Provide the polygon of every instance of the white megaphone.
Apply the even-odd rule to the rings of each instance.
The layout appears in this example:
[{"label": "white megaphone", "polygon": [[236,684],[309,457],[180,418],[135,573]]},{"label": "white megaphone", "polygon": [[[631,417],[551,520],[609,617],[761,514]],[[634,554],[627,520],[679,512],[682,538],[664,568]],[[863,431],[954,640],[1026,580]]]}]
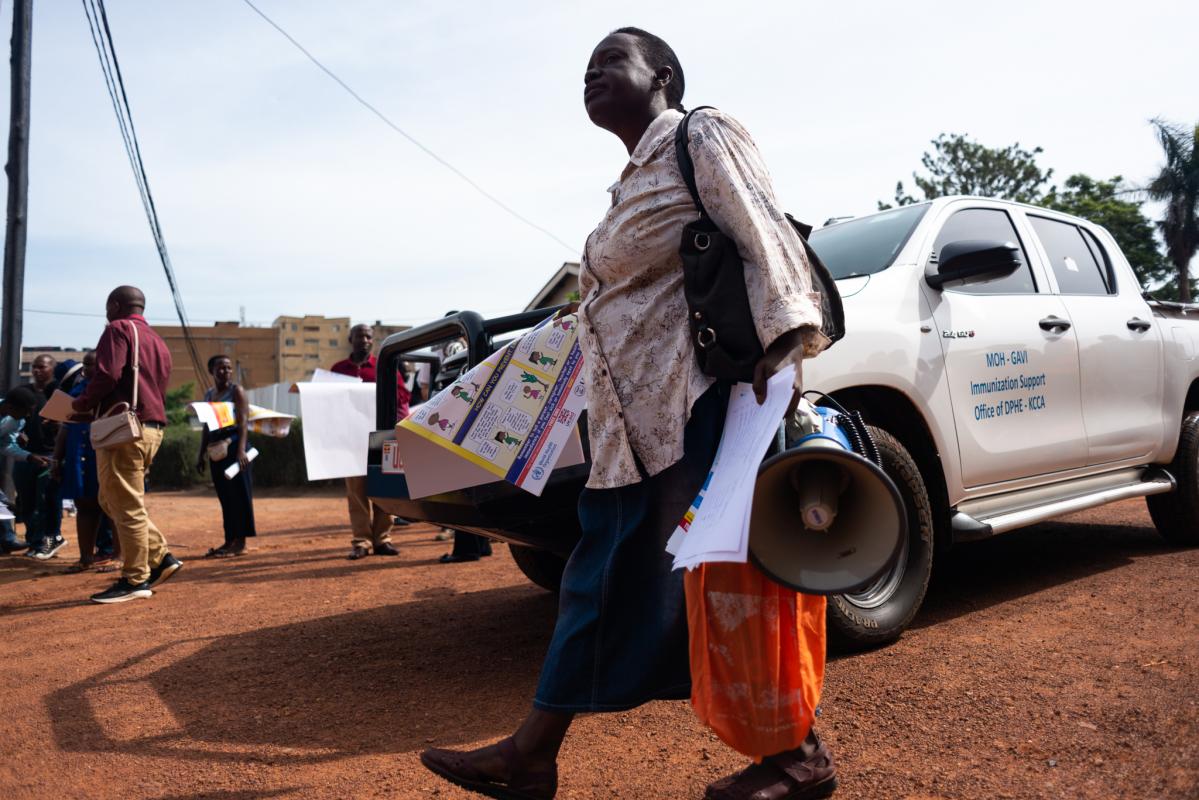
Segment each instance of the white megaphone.
[{"label": "white megaphone", "polygon": [[903,503],[895,484],[878,465],[854,450],[858,449],[877,459],[877,450],[859,418],[802,400],[794,420],[799,426],[799,438],[787,449],[765,460],[760,467],[754,491],[748,546],[752,562],[773,580],[803,593],[824,595],[849,593],[864,588],[893,566],[907,535],[907,519]]}]

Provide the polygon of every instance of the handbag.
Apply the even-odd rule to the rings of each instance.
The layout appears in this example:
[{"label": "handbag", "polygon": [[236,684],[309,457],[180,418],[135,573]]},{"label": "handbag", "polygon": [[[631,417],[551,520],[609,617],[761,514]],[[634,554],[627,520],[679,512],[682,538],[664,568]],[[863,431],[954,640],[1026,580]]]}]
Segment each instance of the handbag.
[{"label": "handbag", "polygon": [[[684,293],[688,306],[688,324],[701,371],[717,380],[752,382],[755,365],[764,353],[754,322],[745,284],[743,263],[734,241],[720,230],[707,213],[696,187],[693,162],[689,152],[689,122],[696,111],[712,107],[702,106],[687,113],[675,131],[675,148],[681,174],[700,214],[700,218],[684,227],[679,252],[683,262]],[[820,295],[821,331],[832,343],[844,337],[844,314],[840,296],[831,273],[808,244],[811,229],[787,214],[787,218],[797,234],[805,251],[813,280],[813,290]]]},{"label": "handbag", "polygon": [[142,425],[136,414],[138,398],[140,348],[136,323],[130,323],[133,330],[133,387],[132,404],[125,402],[118,403],[103,416],[96,419],[91,423],[89,435],[92,446],[95,450],[105,450],[141,440],[143,436]]},{"label": "handbag", "polygon": [[230,447],[231,439],[225,438],[209,444],[206,449],[206,454],[210,461],[215,462],[220,462],[226,459],[228,455]]}]

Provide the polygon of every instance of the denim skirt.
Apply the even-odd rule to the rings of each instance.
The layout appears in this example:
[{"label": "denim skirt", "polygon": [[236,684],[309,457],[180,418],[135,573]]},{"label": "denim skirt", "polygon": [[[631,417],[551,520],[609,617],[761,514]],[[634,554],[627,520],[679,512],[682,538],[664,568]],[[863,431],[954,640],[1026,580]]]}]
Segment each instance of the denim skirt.
[{"label": "denim skirt", "polygon": [[663,548],[706,479],[718,447],[728,401],[728,388],[719,384],[708,390],[694,405],[685,430],[683,459],[660,473],[632,485],[609,489],[584,489],[578,502],[582,536],[568,560],[562,580],[558,619],[540,677],[534,705],[543,710],[563,712],[623,711],[655,699],[686,699],[690,693],[687,618],[682,573],[672,571],[672,558]]}]

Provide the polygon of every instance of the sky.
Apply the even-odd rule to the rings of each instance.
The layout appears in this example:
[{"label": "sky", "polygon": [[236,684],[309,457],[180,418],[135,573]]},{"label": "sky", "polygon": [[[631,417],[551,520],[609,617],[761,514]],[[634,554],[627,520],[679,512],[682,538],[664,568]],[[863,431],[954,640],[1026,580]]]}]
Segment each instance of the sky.
[{"label": "sky", "polygon": [[[805,222],[871,212],[917,169],[930,140],[943,132],[966,133],[988,146],[1040,146],[1056,183],[1077,172],[1143,184],[1162,163],[1149,118],[1199,123],[1193,35],[1199,28],[1199,4],[1185,0],[1124,2],[806,2],[559,2],[253,0],[260,8],[398,126],[521,214],[573,246],[568,248],[505,213],[356,102],[241,0],[108,0],[108,12],[147,172],[185,304],[193,325],[243,318],[250,324],[269,324],[277,315],[318,314],[414,325],[459,308],[496,316],[521,310],[565,260],[576,260],[628,157],[618,138],[590,124],[582,105],[583,72],[592,48],[608,31],[628,24],[648,29],[670,42],[685,69],[687,106],[714,105],[740,119],[762,149],[782,205]],[[169,325],[175,312],[107,96],[81,4],[70,0],[37,0],[34,13],[30,183],[24,342],[29,345],[90,346],[101,334],[105,296],[117,284],[132,283],[147,291],[149,319]],[[11,28],[11,0],[0,4],[0,25]],[[0,81],[0,107],[8,108],[8,81]]]}]

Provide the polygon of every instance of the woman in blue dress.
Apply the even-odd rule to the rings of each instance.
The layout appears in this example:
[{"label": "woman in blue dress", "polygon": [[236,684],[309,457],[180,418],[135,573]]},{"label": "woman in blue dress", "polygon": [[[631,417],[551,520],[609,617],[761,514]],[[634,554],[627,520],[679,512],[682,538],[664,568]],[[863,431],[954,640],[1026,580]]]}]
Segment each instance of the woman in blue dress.
[{"label": "woman in blue dress", "polygon": [[[61,496],[63,500],[73,500],[76,510],[76,527],[80,559],[68,571],[83,572],[95,567],[100,571],[108,571],[104,567],[119,558],[119,544],[114,536],[111,522],[102,511],[98,500],[99,490],[95,452],[90,443],[90,422],[70,422],[60,426],[56,440],[54,469],[61,484]],[[95,351],[87,351],[78,365],[68,359],[57,366],[56,375],[60,389],[73,397],[80,397],[90,381],[96,365]]]},{"label": "woman in blue dress", "polygon": [[[237,424],[216,431],[204,430],[196,467],[202,474],[206,458],[210,463],[210,470],[222,511],[224,534],[223,545],[208,550],[206,557],[215,558],[242,555],[246,548],[245,539],[256,535],[253,509],[251,464],[246,454],[249,409],[247,397],[242,387],[232,382],[234,369],[231,359],[227,356],[219,355],[209,359],[208,368],[214,380],[214,387],[205,394],[205,402],[232,402]],[[241,465],[238,473],[231,478],[224,473],[233,465]]]}]

